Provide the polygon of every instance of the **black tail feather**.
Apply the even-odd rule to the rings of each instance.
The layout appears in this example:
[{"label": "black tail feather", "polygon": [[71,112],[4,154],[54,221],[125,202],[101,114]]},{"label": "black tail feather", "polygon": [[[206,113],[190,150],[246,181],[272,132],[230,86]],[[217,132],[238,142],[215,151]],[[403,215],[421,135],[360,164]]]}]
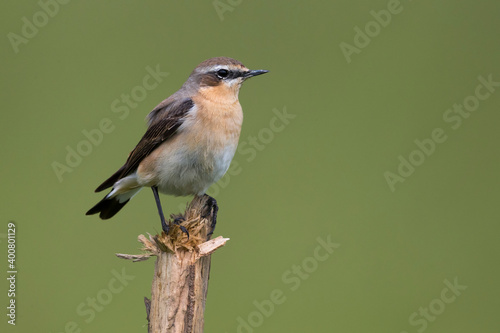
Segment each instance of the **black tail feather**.
[{"label": "black tail feather", "polygon": [[96,188],[95,192],[99,192],[103,190],[113,186],[117,180],[118,181],[121,178],[125,165],[118,170],[110,177],[106,180],[98,187]]},{"label": "black tail feather", "polygon": [[86,215],[91,215],[95,214],[100,213],[99,215],[101,219],[108,219],[114,216],[117,212],[121,210],[122,208],[129,200],[121,203],[119,202],[118,198],[114,197],[115,198],[109,198],[105,197],[87,212]]}]

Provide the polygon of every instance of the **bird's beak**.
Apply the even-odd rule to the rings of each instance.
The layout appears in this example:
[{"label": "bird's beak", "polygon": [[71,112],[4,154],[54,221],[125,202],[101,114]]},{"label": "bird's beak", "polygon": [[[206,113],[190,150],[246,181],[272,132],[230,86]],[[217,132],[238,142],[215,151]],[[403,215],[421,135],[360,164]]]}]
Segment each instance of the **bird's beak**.
[{"label": "bird's beak", "polygon": [[250,70],[244,74],[244,77],[245,79],[259,75],[264,74],[270,71],[266,70]]}]

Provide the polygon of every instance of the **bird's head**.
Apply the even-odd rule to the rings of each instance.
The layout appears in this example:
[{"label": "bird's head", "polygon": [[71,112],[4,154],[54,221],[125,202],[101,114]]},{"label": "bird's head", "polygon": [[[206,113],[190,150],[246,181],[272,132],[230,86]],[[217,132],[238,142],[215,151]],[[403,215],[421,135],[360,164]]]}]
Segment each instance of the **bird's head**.
[{"label": "bird's head", "polygon": [[207,60],[198,65],[191,74],[187,82],[185,82],[195,86],[198,91],[208,98],[222,101],[238,100],[238,93],[242,83],[247,79],[251,77],[263,74],[269,72],[266,70],[251,70],[246,67],[240,62],[234,59],[225,57],[215,57]]}]

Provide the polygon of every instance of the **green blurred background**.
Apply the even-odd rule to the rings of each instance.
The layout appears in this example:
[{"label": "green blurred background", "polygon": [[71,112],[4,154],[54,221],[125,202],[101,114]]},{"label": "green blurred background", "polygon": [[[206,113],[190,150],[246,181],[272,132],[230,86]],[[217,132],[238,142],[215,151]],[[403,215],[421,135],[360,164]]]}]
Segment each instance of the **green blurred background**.
[{"label": "green blurred background", "polygon": [[[213,56],[233,56],[252,69],[269,69],[270,73],[246,82],[239,96],[246,116],[240,141],[244,149],[235,156],[232,174],[211,190],[221,206],[216,233],[232,240],[213,257],[205,327],[205,332],[498,332],[500,301],[498,169],[500,87],[489,87],[492,91],[456,129],[442,118],[454,104],[473,103],[479,75],[500,83],[500,1],[365,1],[139,1],[73,1],[48,8],[53,17],[43,14],[40,3],[33,1],[2,2],[1,130],[3,183],[0,238],[2,253],[2,332],[147,332],[143,296],[149,296],[154,262],[132,263],[115,258],[114,252],[138,253],[137,234],[158,232],[160,227],[152,193],[146,188],[113,220],[103,221],[83,214],[102,197],[92,191],[122,164],[145,130],[144,116],[159,102],[177,90],[198,63]],[[7,325],[6,238],[8,220],[17,223],[17,326]],[[67,149],[85,148],[83,131],[93,131],[107,117],[114,128],[58,178],[53,168],[54,162],[66,164]],[[112,103],[124,94],[140,93],[148,66],[166,72],[157,87],[140,96],[127,115],[113,112]],[[391,190],[384,173],[397,174],[401,156],[408,161],[411,155],[420,165],[402,182],[396,182]],[[423,162],[414,140],[427,141],[435,128],[442,128],[446,137]],[[177,213],[190,198],[161,197],[167,213]],[[23,40],[23,26],[36,19],[38,33],[24,29],[30,37]],[[317,238],[337,244],[328,255]],[[340,46],[360,46],[347,58]],[[272,119],[286,111],[290,116],[285,123]],[[272,292],[280,294],[279,303],[269,307]],[[371,34],[370,41],[357,35],[356,27]],[[125,273],[128,278],[121,284],[114,275]],[[460,285],[454,294],[445,283]],[[377,14],[385,26],[375,22]]]}]

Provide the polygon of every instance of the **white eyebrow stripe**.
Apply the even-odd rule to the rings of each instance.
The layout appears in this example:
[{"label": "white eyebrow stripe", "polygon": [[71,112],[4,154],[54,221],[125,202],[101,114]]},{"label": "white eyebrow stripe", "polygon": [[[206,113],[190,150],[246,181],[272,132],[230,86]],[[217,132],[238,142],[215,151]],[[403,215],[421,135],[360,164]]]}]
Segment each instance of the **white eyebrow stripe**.
[{"label": "white eyebrow stripe", "polygon": [[221,69],[224,69],[232,71],[244,71],[249,70],[244,67],[237,66],[231,65],[214,65],[216,66],[206,67],[202,68],[201,71],[206,72],[213,71],[217,71]]}]

